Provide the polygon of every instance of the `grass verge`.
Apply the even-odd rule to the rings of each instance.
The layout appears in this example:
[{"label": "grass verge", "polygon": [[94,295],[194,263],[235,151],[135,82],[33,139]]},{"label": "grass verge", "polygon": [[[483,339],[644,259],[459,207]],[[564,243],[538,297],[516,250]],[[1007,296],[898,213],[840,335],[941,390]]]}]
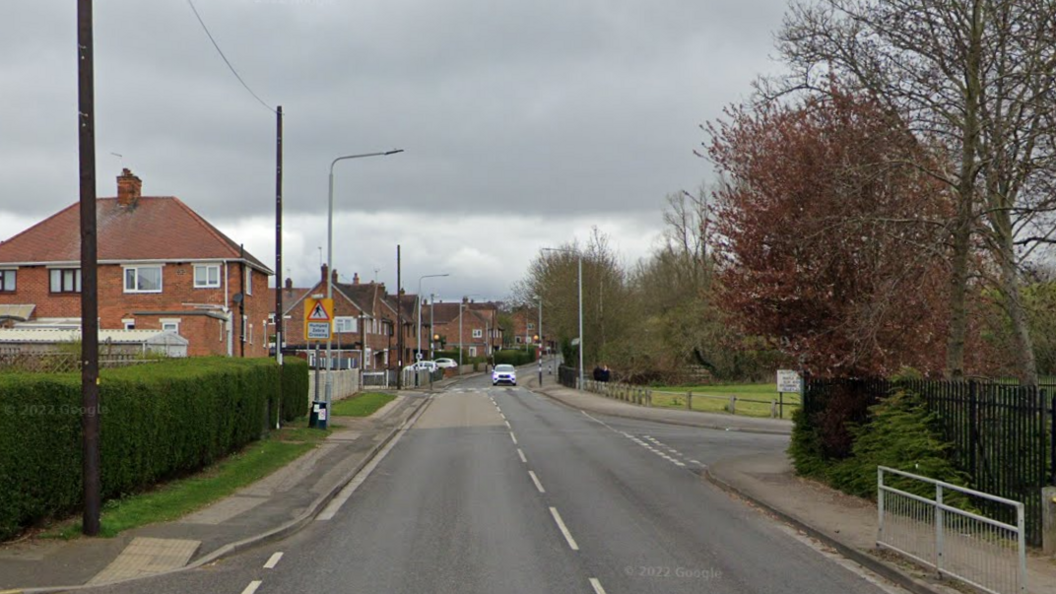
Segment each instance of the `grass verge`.
[{"label": "grass verge", "polygon": [[[771,401],[780,400],[776,388],[776,384],[744,384],[662,387],[653,389],[653,406],[684,409],[686,404],[686,392],[692,392],[692,410],[706,412],[729,413],[730,396],[736,397],[734,408],[735,414],[758,417],[771,417]],[[800,401],[799,394],[785,394],[783,400],[785,405],[782,417],[788,419]]]},{"label": "grass verge", "polygon": [[389,394],[374,392],[367,392],[356,395],[350,398],[338,401],[333,404],[333,416],[368,417],[385,405],[394,400],[395,396]]},{"label": "grass verge", "polygon": [[[153,523],[171,521],[203,508],[276,471],[316,447],[331,432],[304,428],[305,418],[300,418],[264,440],[250,444],[242,450],[192,476],[168,482],[151,491],[105,502],[102,510],[100,536],[113,537],[126,530]],[[81,536],[81,520],[77,519],[63,522],[42,533],[40,537],[69,539]]]}]

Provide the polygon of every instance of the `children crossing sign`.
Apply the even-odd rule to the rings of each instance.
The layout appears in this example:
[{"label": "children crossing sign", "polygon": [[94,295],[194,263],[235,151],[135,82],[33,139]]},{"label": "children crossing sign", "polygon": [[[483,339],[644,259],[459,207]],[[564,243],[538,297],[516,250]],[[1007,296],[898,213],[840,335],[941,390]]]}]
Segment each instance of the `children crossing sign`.
[{"label": "children crossing sign", "polygon": [[331,338],[333,315],[333,299],[325,299],[305,298],[304,316],[305,337],[307,341],[317,340],[315,341],[327,340]]}]

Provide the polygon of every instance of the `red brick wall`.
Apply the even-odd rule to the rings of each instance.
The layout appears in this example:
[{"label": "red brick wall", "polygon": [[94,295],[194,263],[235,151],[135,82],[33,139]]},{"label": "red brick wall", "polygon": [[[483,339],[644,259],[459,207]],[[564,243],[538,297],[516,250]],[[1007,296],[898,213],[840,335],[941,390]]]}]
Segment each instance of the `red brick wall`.
[{"label": "red brick wall", "polygon": [[[98,270],[100,327],[104,329],[124,328],[123,319],[135,319],[137,329],[161,329],[160,318],[177,318],[181,319],[180,334],[190,341],[189,355],[227,354],[227,340],[218,341],[218,322],[212,318],[174,314],[155,316],[134,316],[135,311],[194,311],[194,305],[224,306],[225,300],[223,267],[221,267],[221,288],[197,289],[193,287],[194,269],[191,263],[169,263],[162,266],[162,293],[124,293],[124,268],[119,265],[101,265]],[[49,270],[42,266],[23,267],[17,270],[17,291],[0,293],[0,304],[35,304],[34,318],[80,317],[80,293],[50,294]],[[269,303],[268,277],[255,269],[252,273],[252,295],[246,295],[243,312],[248,316],[245,357],[268,356],[267,335],[263,322],[273,309],[273,303]],[[233,352],[236,357],[241,354],[241,336],[240,309],[232,298],[242,290],[241,277],[243,270],[241,263],[228,263],[227,302],[232,314]],[[252,324],[252,343],[248,342],[250,335],[248,326]]]}]

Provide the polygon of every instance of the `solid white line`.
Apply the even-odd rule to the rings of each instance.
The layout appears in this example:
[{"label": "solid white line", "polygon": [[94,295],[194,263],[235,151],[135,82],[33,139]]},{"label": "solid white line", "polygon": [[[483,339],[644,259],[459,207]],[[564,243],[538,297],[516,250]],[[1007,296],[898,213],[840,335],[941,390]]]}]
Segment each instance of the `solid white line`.
[{"label": "solid white line", "polygon": [[537,489],[541,494],[546,492],[537,476],[534,472],[530,470],[529,474],[535,484]]},{"label": "solid white line", "polygon": [[523,463],[527,463],[527,461],[524,453],[519,447],[518,450],[517,450],[521,460]]},{"label": "solid white line", "polygon": [[516,446],[518,443],[516,438],[513,432],[511,430],[510,435],[511,439]]},{"label": "solid white line", "polygon": [[283,556],[283,552],[276,552],[270,557],[263,567],[266,569],[271,569],[275,568],[278,563]]},{"label": "solid white line", "polygon": [[331,520],[352,495],[395,446],[406,432],[412,427],[423,414],[425,409],[421,408],[414,418],[408,420],[400,430],[389,442],[341,491],[328,505],[321,514],[317,516],[316,521],[327,521]]},{"label": "solid white line", "polygon": [[263,582],[259,580],[255,580],[250,582],[248,586],[242,591],[242,594],[254,594],[259,587]]},{"label": "solid white line", "polygon": [[578,545],[572,536],[562,519],[556,508],[550,507],[550,511],[555,521],[571,549],[575,551],[579,550]]},{"label": "solid white line", "polygon": [[606,592],[597,578],[589,578],[589,581],[594,590],[595,594],[606,594]]}]

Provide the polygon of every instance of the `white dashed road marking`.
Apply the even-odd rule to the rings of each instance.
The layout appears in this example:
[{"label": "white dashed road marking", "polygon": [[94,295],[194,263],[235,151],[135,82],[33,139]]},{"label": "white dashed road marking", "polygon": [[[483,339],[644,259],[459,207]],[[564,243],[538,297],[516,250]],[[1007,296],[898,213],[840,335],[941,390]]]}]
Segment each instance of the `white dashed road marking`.
[{"label": "white dashed road marking", "polygon": [[255,580],[250,582],[247,586],[242,592],[242,594],[254,594],[263,582],[259,580]]},{"label": "white dashed road marking", "polygon": [[589,578],[589,581],[595,593],[596,594],[606,594],[606,592],[597,578]]},{"label": "white dashed road marking", "polygon": [[270,557],[263,567],[266,569],[274,569],[283,556],[283,552],[276,552]]},{"label": "white dashed road marking", "polygon": [[534,472],[530,470],[529,474],[535,484],[537,489],[541,494],[546,492],[537,476]]},{"label": "white dashed road marking", "polygon": [[571,549],[575,551],[579,550],[578,544],[577,544],[561,517],[557,509],[553,507],[549,507],[550,511],[559,529],[562,533]]}]

